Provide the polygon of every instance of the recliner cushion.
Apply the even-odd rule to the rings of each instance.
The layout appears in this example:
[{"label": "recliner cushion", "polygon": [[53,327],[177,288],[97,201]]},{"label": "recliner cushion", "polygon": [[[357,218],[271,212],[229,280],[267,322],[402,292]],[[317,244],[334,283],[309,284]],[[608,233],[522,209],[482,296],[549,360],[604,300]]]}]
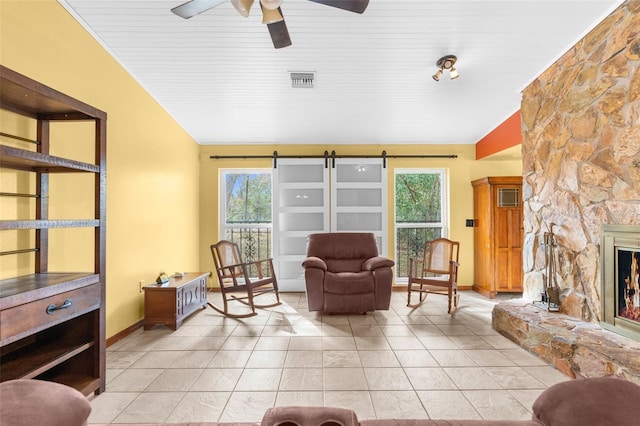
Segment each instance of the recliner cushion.
[{"label": "recliner cushion", "polygon": [[342,294],[355,294],[374,293],[374,282],[372,274],[368,271],[366,272],[348,272],[338,273],[326,272],[324,280],[324,289],[325,293]]},{"label": "recliner cushion", "polygon": [[355,233],[339,232],[337,233],[323,233],[311,234],[308,236],[307,253],[307,257],[313,256],[325,259],[366,259],[378,256],[377,242],[373,233]]},{"label": "recliner cushion", "polygon": [[348,272],[359,272],[363,270],[362,266],[365,260],[366,259],[325,259],[325,263],[327,264],[327,270],[335,273]]}]

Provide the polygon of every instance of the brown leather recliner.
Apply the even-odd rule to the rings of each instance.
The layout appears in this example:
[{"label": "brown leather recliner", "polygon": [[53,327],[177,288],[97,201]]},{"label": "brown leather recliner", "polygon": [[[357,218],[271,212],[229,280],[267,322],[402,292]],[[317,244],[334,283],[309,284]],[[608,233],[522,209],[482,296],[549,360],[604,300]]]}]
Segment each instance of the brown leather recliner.
[{"label": "brown leather recliner", "polygon": [[391,297],[394,261],[379,255],[375,235],[371,233],[341,233],[318,233],[309,235],[307,242],[307,257],[302,264],[305,270],[306,291],[309,310],[330,313],[361,313],[377,310],[388,310]]}]

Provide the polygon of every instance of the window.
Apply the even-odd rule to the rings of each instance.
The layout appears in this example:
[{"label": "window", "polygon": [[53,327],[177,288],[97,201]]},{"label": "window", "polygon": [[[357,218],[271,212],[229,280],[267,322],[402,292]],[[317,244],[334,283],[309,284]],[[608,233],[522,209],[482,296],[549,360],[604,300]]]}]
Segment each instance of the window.
[{"label": "window", "polygon": [[446,235],[446,204],[445,200],[446,186],[445,171],[441,169],[395,169],[395,237],[396,281],[401,282],[407,280],[410,258],[421,257],[425,241]]},{"label": "window", "polygon": [[222,170],[221,183],[222,204],[221,208],[222,232],[223,238],[238,244],[244,261],[248,262],[271,257],[272,247],[272,207],[271,170],[253,170],[231,169],[229,170]]},{"label": "window", "polygon": [[516,208],[519,207],[520,199],[519,188],[498,188],[498,207],[512,207]]}]

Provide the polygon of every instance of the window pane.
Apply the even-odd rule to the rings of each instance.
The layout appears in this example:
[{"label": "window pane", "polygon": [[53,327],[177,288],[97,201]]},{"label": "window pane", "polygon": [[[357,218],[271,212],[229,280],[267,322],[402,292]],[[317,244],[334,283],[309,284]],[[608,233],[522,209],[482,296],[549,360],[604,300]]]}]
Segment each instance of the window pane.
[{"label": "window pane", "polygon": [[442,219],[441,214],[442,210],[441,201],[442,197],[441,190],[441,175],[438,173],[406,173],[406,174],[396,174],[395,190],[396,206],[396,223],[439,223]]},{"label": "window pane", "polygon": [[421,258],[425,242],[446,235],[445,221],[447,207],[443,205],[445,186],[446,182],[443,181],[445,174],[444,170],[427,169],[401,170],[397,169],[395,176],[395,232],[396,278],[400,281],[406,280],[409,271],[410,259]]},{"label": "window pane", "polygon": [[498,188],[498,207],[518,207],[520,198],[519,193],[519,188]]},{"label": "window pane", "polygon": [[421,258],[422,256],[425,242],[440,237],[443,229],[438,227],[436,228],[398,228],[396,232],[396,251],[397,255],[396,264],[396,276],[401,277],[408,277],[410,259]]},{"label": "window pane", "polygon": [[271,209],[271,175],[259,173],[228,173],[225,177],[226,205],[226,223],[270,223],[272,218]]},{"label": "window pane", "polygon": [[[224,216],[222,220],[222,238],[237,243],[244,261],[250,262],[271,257],[272,246],[271,177],[270,171],[231,170],[223,173],[221,193],[225,193],[224,206]],[[257,271],[250,271],[251,275]]]},{"label": "window pane", "polygon": [[[238,245],[240,252],[244,262],[253,262],[271,257],[272,245],[272,237],[271,228],[258,228],[236,227],[227,227],[225,230],[225,239],[234,242]],[[248,272],[254,277],[257,272],[257,270],[252,269]]]}]

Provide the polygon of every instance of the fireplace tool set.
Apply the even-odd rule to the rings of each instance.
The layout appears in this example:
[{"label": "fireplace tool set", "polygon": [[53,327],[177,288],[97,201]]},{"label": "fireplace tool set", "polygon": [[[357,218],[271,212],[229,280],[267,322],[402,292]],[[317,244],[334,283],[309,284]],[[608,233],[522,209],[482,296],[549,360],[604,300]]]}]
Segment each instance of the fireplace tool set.
[{"label": "fireplace tool set", "polygon": [[558,312],[560,309],[560,290],[557,285],[556,276],[556,252],[557,242],[556,237],[553,231],[555,224],[551,223],[549,232],[544,232],[544,240],[546,260],[545,290],[542,294],[542,302],[546,304],[549,312]]}]

